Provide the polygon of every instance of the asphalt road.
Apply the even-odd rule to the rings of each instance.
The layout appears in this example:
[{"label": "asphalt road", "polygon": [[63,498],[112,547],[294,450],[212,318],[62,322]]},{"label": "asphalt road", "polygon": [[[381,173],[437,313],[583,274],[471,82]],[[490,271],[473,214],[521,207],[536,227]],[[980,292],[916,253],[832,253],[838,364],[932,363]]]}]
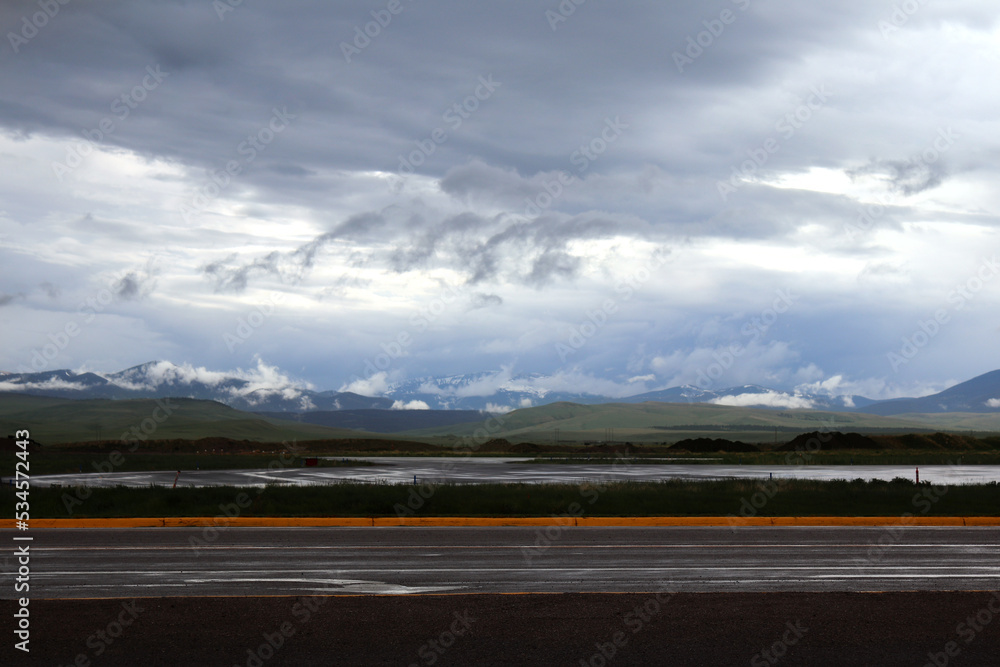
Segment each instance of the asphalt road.
[{"label": "asphalt road", "polygon": [[[1000,530],[993,528],[802,528],[558,528],[319,528],[35,529],[31,546],[31,597],[38,598],[355,594],[565,592],[979,591],[1000,589]],[[15,531],[0,531],[0,540],[10,544]],[[3,571],[12,574],[16,565],[6,556]],[[13,587],[4,587],[1,598],[14,598]]]},{"label": "asphalt road", "polygon": [[[993,528],[910,528],[571,528],[561,529],[505,528],[229,528],[213,533],[198,529],[33,529],[30,566],[31,653],[16,651],[12,634],[0,647],[0,665],[296,665],[591,665],[892,665],[995,665],[1000,643],[1000,530]],[[0,613],[10,619],[19,607],[7,585],[3,588]],[[3,551],[5,574],[13,571],[12,549]],[[0,531],[0,539],[11,545],[14,531]]]}]

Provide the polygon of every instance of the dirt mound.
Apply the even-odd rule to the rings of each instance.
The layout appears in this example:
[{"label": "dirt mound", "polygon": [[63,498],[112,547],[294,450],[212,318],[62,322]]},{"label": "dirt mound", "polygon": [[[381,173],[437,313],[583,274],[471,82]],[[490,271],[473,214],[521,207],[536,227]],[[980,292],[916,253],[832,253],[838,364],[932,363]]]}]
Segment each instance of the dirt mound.
[{"label": "dirt mound", "polygon": [[[243,454],[259,452],[272,452],[289,451],[293,453],[389,452],[433,453],[442,451],[442,447],[405,440],[355,438],[276,442],[262,442],[221,437],[207,437],[194,440],[182,439],[159,439],[140,442],[136,452],[141,453],[185,453],[206,452],[220,454]],[[126,442],[114,441],[95,441],[60,444],[59,449],[73,449],[77,451],[102,451],[115,449],[124,450],[135,444],[134,439]]]},{"label": "dirt mound", "polygon": [[776,451],[804,451],[864,450],[883,449],[882,445],[871,438],[857,433],[843,433],[838,431],[826,432],[827,433],[816,431],[808,433],[801,434],[789,442],[776,448]]},{"label": "dirt mound", "polygon": [[520,443],[510,446],[509,451],[520,453],[536,453],[541,452],[545,449],[537,444],[529,443]]},{"label": "dirt mound", "polygon": [[719,438],[715,439],[707,438],[694,438],[680,441],[669,448],[672,452],[677,451],[696,453],[733,452],[756,452],[760,451],[759,447],[751,444],[738,441],[731,441]]},{"label": "dirt mound", "polygon": [[888,436],[875,436],[874,438],[883,449],[937,450],[970,450],[995,449],[987,443],[972,436],[951,434],[938,432],[931,434],[908,434]]},{"label": "dirt mound", "polygon": [[306,441],[297,444],[307,450],[316,452],[329,451],[347,451],[362,452],[381,451],[390,452],[394,451],[405,452],[443,452],[442,448],[434,445],[404,440],[376,439],[350,438],[346,439],[337,439]]},{"label": "dirt mound", "polygon": [[511,450],[512,445],[508,440],[501,438],[496,438],[490,440],[475,448],[474,450],[478,452],[506,452]]},{"label": "dirt mound", "polygon": [[623,454],[635,454],[648,453],[656,451],[649,447],[626,442],[619,444],[602,444],[584,447],[585,448],[575,448],[573,451],[577,453],[585,453],[589,454],[596,453]]},{"label": "dirt mound", "polygon": [[[4,438],[0,439],[0,451],[7,452],[23,451],[21,447],[17,444],[18,439],[12,435],[8,435]],[[27,451],[35,451],[41,448],[41,444],[35,440],[29,437],[28,440]]]}]

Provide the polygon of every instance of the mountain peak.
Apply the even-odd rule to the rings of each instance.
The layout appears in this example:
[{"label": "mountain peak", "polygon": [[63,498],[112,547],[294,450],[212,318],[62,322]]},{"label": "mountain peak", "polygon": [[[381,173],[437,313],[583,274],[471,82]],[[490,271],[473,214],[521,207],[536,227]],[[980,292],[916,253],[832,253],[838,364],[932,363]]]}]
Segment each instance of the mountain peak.
[{"label": "mountain peak", "polygon": [[496,412],[559,402],[582,404],[659,402],[680,403],[709,403],[731,406],[816,409],[889,415],[911,412],[992,412],[1000,410],[1000,370],[992,371],[955,385],[933,396],[876,401],[864,397],[781,391],[755,384],[716,389],[684,385],[622,397],[622,385],[607,382],[608,394],[599,394],[600,382],[583,387],[570,378],[537,374],[512,374],[509,369],[436,377],[423,377],[393,384],[382,396],[369,397],[347,391],[317,391],[258,361],[258,368],[248,370],[212,371],[189,364],[180,365],[157,359],[112,374],[78,373],[64,369],[36,373],[4,374],[0,380],[0,391],[36,394],[64,398],[142,398],[171,397],[215,400],[236,408],[255,411],[296,412],[312,410],[387,409],[395,405],[419,404],[438,410],[484,410]]}]

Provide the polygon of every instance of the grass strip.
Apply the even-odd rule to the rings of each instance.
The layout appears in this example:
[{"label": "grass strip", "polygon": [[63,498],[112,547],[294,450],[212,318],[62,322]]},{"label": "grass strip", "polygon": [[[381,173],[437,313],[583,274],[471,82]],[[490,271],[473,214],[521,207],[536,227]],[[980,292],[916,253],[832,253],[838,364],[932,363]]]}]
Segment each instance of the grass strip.
[{"label": "grass strip", "polygon": [[[576,484],[450,484],[432,485],[340,483],[319,486],[213,487],[171,489],[164,487],[110,487],[106,488],[38,487],[31,489],[32,518],[181,517],[230,515],[248,517],[436,517],[459,516],[543,517],[728,516],[1000,516],[1000,486],[995,482],[977,485],[933,486],[900,479],[889,481],[748,480],[628,482]],[[0,495],[8,495],[7,502],[13,502],[14,488],[4,486]]]}]

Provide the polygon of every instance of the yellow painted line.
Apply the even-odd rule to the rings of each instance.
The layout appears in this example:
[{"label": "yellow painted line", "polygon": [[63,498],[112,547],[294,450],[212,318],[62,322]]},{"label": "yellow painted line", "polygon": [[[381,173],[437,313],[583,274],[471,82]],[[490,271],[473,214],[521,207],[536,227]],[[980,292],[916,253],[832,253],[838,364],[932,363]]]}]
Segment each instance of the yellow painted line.
[{"label": "yellow painted line", "polygon": [[[731,527],[776,526],[1000,526],[1000,517],[834,517],[825,517],[542,517],[350,517],[344,518],[322,517],[235,517],[107,518],[55,519],[34,519],[30,521],[30,529],[61,528],[196,527],[298,527],[476,527],[526,526],[647,527],[720,526]],[[0,519],[0,529],[16,528],[14,519]]]}]

